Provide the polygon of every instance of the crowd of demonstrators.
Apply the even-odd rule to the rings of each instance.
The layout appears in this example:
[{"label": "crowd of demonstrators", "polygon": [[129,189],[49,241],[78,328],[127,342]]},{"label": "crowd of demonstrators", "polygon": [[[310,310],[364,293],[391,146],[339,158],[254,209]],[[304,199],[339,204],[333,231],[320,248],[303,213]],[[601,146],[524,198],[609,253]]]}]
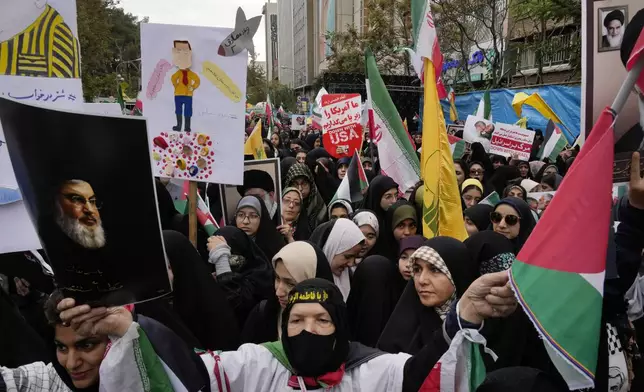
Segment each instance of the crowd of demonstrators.
[{"label": "crowd of demonstrators", "polygon": [[[0,255],[0,391],[250,391],[315,390],[352,391],[418,391],[461,328],[477,329],[498,359],[494,360],[480,347],[487,375],[477,391],[531,390],[564,391],[568,389],[531,322],[517,302],[506,275],[546,208],[549,201],[531,197],[532,192],[556,192],[579,151],[568,147],[553,162],[535,157],[544,138],[536,137],[529,160],[491,155],[477,142],[453,165],[468,237],[464,242],[448,237],[425,238],[423,231],[423,182],[403,191],[395,180],[380,171],[378,151],[367,139],[359,153],[369,184],[360,202],[334,197],[348,171],[351,158],[334,159],[325,148],[321,133],[308,127],[299,132],[285,128],[265,136],[264,145],[268,158],[279,158],[282,186],[278,190],[269,174],[259,170],[246,170],[234,211],[222,211],[218,188],[200,186],[199,192],[210,199],[211,212],[218,222],[229,212],[230,223],[210,236],[200,227],[196,247],[188,240],[188,217],[175,209],[164,180],[156,180],[158,205],[173,295],[125,307],[102,308],[79,304],[55,290],[54,277],[40,269],[2,269],[9,264],[34,265],[29,253]],[[595,391],[635,391],[644,389],[644,368],[637,343],[644,343],[636,328],[643,319],[630,323],[628,309],[643,305],[639,296],[627,303],[625,296],[641,278],[644,243],[644,178],[632,173],[628,192],[616,204],[614,212],[620,223],[611,235],[614,253],[606,252],[619,277],[605,280]],[[418,149],[423,138],[415,134],[413,138]],[[639,154],[633,154],[633,166],[639,162]]]}]

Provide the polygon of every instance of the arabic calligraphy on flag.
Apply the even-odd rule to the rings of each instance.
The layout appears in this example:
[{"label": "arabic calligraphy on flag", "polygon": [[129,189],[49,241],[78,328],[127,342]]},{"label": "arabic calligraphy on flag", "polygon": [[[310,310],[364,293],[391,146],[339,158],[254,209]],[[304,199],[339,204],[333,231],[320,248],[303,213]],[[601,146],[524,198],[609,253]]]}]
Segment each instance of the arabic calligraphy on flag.
[{"label": "arabic calligraphy on flag", "polygon": [[361,98],[360,94],[327,94],[322,96],[322,119],[323,141],[325,148],[333,157],[338,158],[353,155],[353,151],[360,148],[362,143],[362,130],[361,119],[362,111]]},{"label": "arabic calligraphy on flag", "polygon": [[511,157],[517,155],[519,160],[529,161],[532,146],[535,135],[534,131],[527,130],[514,125],[499,123],[495,123],[495,129],[492,134],[489,153],[507,157]]}]

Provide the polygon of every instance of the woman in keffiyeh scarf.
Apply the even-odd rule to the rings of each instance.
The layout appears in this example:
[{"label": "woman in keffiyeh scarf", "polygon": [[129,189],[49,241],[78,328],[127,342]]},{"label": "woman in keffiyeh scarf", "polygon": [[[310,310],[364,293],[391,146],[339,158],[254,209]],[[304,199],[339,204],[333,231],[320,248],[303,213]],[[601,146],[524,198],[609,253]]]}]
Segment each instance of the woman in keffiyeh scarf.
[{"label": "woman in keffiyeh scarf", "polygon": [[304,199],[304,203],[303,207],[306,212],[308,219],[309,228],[312,232],[318,225],[326,220],[327,216],[327,208],[315,185],[314,177],[308,167],[304,164],[296,163],[287,172],[285,184],[286,187],[294,187],[300,191]]}]

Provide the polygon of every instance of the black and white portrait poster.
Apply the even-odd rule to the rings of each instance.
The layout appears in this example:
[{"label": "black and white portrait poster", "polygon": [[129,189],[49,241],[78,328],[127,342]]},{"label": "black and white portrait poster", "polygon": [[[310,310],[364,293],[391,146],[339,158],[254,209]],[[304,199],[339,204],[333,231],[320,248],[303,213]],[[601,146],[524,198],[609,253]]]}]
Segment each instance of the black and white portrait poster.
[{"label": "black and white portrait poster", "polygon": [[620,49],[625,29],[628,22],[628,7],[625,5],[622,6],[608,7],[598,9],[598,31],[599,37],[598,44],[598,51],[601,52]]},{"label": "black and white portrait poster", "polygon": [[41,108],[0,98],[0,117],[10,157],[27,210],[53,269],[57,284],[65,294],[83,303],[113,305],[120,305],[152,299],[171,292],[157,206],[154,181],[151,169],[145,120],[135,118],[107,117]]}]

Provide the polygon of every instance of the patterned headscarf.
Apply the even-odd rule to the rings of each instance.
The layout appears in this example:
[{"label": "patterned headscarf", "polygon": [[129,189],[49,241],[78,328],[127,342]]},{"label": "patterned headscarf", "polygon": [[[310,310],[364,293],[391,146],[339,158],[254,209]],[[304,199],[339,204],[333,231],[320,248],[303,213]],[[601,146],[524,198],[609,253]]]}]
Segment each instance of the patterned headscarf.
[{"label": "patterned headscarf", "polygon": [[427,246],[420,246],[411,256],[411,260],[422,260],[428,263],[448,277],[455,289],[450,298],[444,303],[434,308],[435,310],[442,320],[445,319],[451,304],[456,298],[456,286],[452,276],[445,262],[438,252]]}]

